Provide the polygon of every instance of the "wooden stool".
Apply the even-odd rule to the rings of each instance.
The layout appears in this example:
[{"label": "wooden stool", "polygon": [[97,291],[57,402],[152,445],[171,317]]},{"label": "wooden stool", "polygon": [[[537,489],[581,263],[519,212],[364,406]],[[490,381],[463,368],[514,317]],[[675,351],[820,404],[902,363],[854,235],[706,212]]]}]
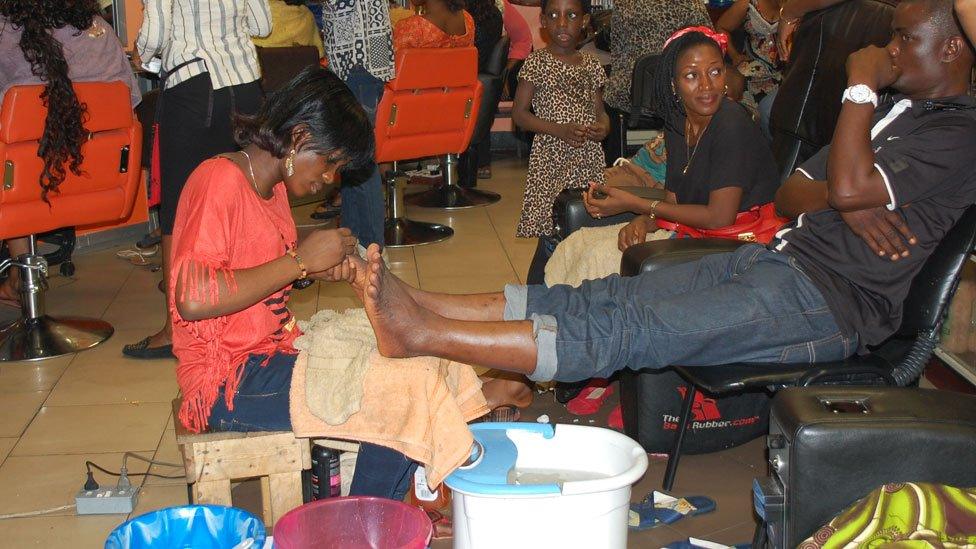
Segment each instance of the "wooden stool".
[{"label": "wooden stool", "polygon": [[178,418],[180,399],[175,399],[173,405],[176,440],[183,457],[187,483],[192,486],[192,502],[231,506],[231,481],[259,477],[261,481],[263,520],[271,528],[283,514],[303,504],[302,489],[302,471],[311,468],[310,446],[308,439],[298,438],[291,432],[226,432],[194,434],[184,428]]}]

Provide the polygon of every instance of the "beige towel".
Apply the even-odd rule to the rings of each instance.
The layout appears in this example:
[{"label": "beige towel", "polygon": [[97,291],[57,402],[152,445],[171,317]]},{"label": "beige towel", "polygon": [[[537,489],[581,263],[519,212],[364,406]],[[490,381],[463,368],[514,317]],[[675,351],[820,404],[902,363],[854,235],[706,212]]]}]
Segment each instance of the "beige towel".
[{"label": "beige towel", "polygon": [[[618,247],[618,232],[627,224],[618,224],[602,227],[584,227],[574,232],[557,246],[545,269],[545,285],[567,284],[574,287],[580,286],[582,281],[602,278],[619,272],[622,254]],[[647,234],[646,241],[668,239],[672,233],[662,229]]]},{"label": "beige towel", "polygon": [[[373,350],[368,354],[359,409],[340,425],[330,425],[311,411],[306,395],[318,391],[310,376],[309,353],[302,351],[297,359],[292,379],[290,409],[293,430],[298,437],[324,437],[368,442],[392,448],[425,465],[429,482],[435,487],[468,457],[473,439],[466,423],[488,412],[480,381],[470,366],[430,357],[403,359],[387,359]],[[345,314],[364,315],[363,310],[354,310]]]},{"label": "beige towel", "polygon": [[343,312],[324,310],[318,312],[307,322],[300,321],[299,325],[304,334],[294,341],[295,348],[305,352],[308,358],[306,378],[307,382],[304,392],[309,411],[330,425],[340,425],[359,410],[363,392],[363,380],[366,373],[369,354],[376,348],[375,336],[363,309],[351,309]]}]

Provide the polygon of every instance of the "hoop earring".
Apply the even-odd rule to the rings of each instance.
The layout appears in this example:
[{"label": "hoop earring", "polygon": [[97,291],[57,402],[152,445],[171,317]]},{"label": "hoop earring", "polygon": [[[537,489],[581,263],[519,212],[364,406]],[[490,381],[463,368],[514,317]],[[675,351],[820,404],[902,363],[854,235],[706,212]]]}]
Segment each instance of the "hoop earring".
[{"label": "hoop earring", "polygon": [[680,97],[676,90],[673,80],[671,83],[671,88],[673,96],[675,103],[680,103]]},{"label": "hoop earring", "polygon": [[292,176],[294,173],[294,158],[296,154],[296,149],[292,148],[288,156],[285,160],[285,164],[286,176]]},{"label": "hoop earring", "polygon": [[723,95],[727,95],[728,93],[728,87],[727,83],[724,87]]}]

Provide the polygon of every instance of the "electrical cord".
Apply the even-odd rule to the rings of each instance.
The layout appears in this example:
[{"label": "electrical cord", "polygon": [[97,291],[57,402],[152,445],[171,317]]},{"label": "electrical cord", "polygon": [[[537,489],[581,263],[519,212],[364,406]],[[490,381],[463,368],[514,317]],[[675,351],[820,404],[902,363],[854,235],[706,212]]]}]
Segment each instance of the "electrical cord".
[{"label": "electrical cord", "polygon": [[76,504],[71,504],[42,510],[26,512],[7,514],[0,515],[0,520],[29,517],[37,516],[74,508]]},{"label": "electrical cord", "polygon": [[[90,461],[85,462],[88,474],[91,475],[93,468],[103,473],[116,477],[120,477],[122,473],[108,470]],[[185,478],[185,475],[179,475],[175,476],[171,475],[162,475],[148,471],[143,473],[125,473],[129,476],[151,476],[166,479],[180,479]],[[165,463],[160,463],[152,462],[158,464],[162,465]],[[173,466],[173,465],[166,464],[166,465]]]}]

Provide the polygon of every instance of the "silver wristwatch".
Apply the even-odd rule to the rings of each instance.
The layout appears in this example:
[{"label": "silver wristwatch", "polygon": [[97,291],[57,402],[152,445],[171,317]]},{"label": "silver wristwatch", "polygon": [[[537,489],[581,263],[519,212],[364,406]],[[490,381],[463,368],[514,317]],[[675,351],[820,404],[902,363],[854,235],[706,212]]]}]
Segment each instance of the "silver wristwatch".
[{"label": "silver wristwatch", "polygon": [[871,103],[874,107],[878,106],[878,94],[868,86],[864,84],[855,84],[844,90],[842,97],[842,102],[849,101],[856,104],[862,104]]}]

